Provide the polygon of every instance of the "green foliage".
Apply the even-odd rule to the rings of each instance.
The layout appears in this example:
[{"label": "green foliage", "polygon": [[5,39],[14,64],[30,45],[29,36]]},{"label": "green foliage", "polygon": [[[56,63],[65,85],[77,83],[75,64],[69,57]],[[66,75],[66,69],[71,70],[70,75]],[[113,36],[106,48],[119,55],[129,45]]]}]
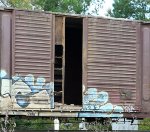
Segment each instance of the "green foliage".
[{"label": "green foliage", "polygon": [[32,118],[28,119],[24,119],[23,118],[19,119],[15,119],[16,125],[16,129],[27,130],[53,130],[53,121],[51,119],[45,118],[34,118],[30,119]]},{"label": "green foliage", "polygon": [[108,13],[110,16],[120,18],[130,18],[132,15],[133,11],[132,4],[131,5],[130,0],[115,0],[113,6],[113,10],[109,10]]},{"label": "green foliage", "polygon": [[[101,119],[97,119],[94,121],[89,121],[89,123],[86,119],[85,122],[86,126],[85,124],[87,130],[92,131],[110,131],[112,130],[111,125],[111,120],[107,119],[103,122],[102,123]],[[79,130],[79,123],[83,122],[82,121],[80,117],[78,120],[77,120],[73,118],[68,118],[67,121],[63,120],[61,121],[60,126],[60,130]]]},{"label": "green foliage", "polygon": [[87,127],[89,131],[111,131],[112,130],[111,125],[112,124],[108,124],[108,125],[97,122],[91,122],[93,123],[89,123],[88,127]]},{"label": "green foliage", "polygon": [[[16,118],[14,119],[16,123],[16,127],[15,130],[21,130],[19,131],[26,130],[37,130],[35,131],[42,130],[46,131],[49,130],[53,130],[54,128],[54,119],[45,118],[39,117],[33,117],[31,118]],[[102,131],[107,130],[107,131],[112,129],[111,127],[110,120],[106,120],[106,122],[102,122],[99,120],[92,121],[88,122],[86,119],[85,122],[87,130],[92,131]],[[61,118],[59,119],[60,123],[60,130],[79,130],[79,123],[83,122],[82,121],[81,118]]]},{"label": "green foliage", "polygon": [[146,118],[138,123],[141,124],[139,126],[139,130],[146,131],[148,130],[149,132],[150,128],[150,118]]},{"label": "green foliage", "polygon": [[146,20],[150,19],[150,0],[114,0],[113,8],[112,10],[108,10],[108,16],[119,18],[126,18],[131,19],[142,20]]},{"label": "green foliage", "polygon": [[31,0],[0,0],[0,2],[4,4],[6,6],[15,8],[24,9],[32,9],[32,5]]},{"label": "green foliage", "polygon": [[[99,9],[100,9],[103,2],[103,0],[0,0],[1,3],[3,3],[3,5],[10,7],[22,9],[29,9],[49,11],[56,12],[68,13],[83,14],[87,14],[89,13],[89,9],[93,9],[90,12],[93,14],[98,14]],[[90,8],[91,7],[93,8]]]},{"label": "green foliage", "polygon": [[66,120],[61,120],[60,125],[60,130],[79,130],[79,123],[82,121],[80,120],[81,119],[77,120],[74,118],[69,118]]},{"label": "green foliage", "polygon": [[16,127],[16,124],[14,120],[10,118],[9,119],[7,115],[6,114],[5,118],[1,118],[0,121],[0,132],[5,132],[9,131],[10,132],[14,132],[14,128]]},{"label": "green foliage", "polygon": [[35,0],[34,3],[35,7],[37,4],[38,6],[41,5],[41,8],[46,11],[61,12],[74,12],[80,14],[82,12],[84,12],[88,9],[86,8],[90,5],[90,1],[92,0]]},{"label": "green foliage", "polygon": [[[100,8],[101,3],[102,5],[103,0],[33,0],[32,2],[35,7],[35,8],[39,8],[45,11],[59,12],[68,13],[84,14],[86,13],[89,8],[92,4],[96,3],[100,6],[98,6]],[[96,10],[95,10],[97,7],[96,5],[94,9],[95,11],[96,13]]]}]

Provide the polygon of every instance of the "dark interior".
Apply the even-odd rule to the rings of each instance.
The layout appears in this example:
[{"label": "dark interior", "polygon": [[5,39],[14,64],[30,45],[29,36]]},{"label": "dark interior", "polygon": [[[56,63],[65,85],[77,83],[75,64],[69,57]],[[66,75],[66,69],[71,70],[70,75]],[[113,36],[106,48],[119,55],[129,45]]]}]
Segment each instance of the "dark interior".
[{"label": "dark interior", "polygon": [[63,54],[63,46],[60,44],[56,44],[55,47],[55,63],[54,78],[54,88],[55,86],[54,92],[55,90],[54,94],[55,92],[54,100],[55,102],[62,103],[62,68]]},{"label": "dark interior", "polygon": [[66,104],[70,104],[81,105],[82,103],[82,19],[80,18],[66,18],[65,27],[65,70],[64,95],[64,103]]}]

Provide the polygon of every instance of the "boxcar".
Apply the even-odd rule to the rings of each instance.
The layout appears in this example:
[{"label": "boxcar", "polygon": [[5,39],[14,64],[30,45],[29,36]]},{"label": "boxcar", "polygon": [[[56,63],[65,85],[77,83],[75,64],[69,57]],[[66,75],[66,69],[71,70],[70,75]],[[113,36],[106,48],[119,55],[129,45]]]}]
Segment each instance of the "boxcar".
[{"label": "boxcar", "polygon": [[0,112],[3,116],[7,110],[10,116],[11,115],[44,116],[55,117],[135,117],[139,118],[150,117],[150,24],[142,21],[137,21],[87,16],[43,12],[11,9],[4,9],[0,9],[0,71]]}]

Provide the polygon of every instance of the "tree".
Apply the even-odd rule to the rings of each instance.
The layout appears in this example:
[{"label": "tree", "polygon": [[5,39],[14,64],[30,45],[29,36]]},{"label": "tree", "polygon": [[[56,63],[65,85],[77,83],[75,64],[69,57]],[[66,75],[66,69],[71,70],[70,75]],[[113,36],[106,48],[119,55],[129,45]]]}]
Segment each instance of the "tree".
[{"label": "tree", "polygon": [[[93,3],[97,3],[97,5],[103,5],[102,4],[103,0],[33,0],[33,4],[36,8],[40,8],[44,10],[45,11],[61,12],[66,13],[71,13],[82,14],[89,13],[87,12],[90,7]],[[95,11],[94,13],[96,13],[96,8],[100,8],[100,6],[97,7],[95,4],[95,8],[93,8]]]},{"label": "tree", "polygon": [[112,17],[121,18],[135,19],[138,20],[146,20],[150,19],[150,0],[114,0],[113,8],[112,10],[108,10],[108,14],[107,15]]},{"label": "tree", "polygon": [[9,7],[23,9],[32,9],[32,5],[31,0],[0,0],[0,1],[5,7]]},{"label": "tree", "polygon": [[93,4],[95,4],[94,8],[91,9],[94,9],[90,12],[93,14],[95,13],[96,14],[101,7],[103,0],[0,0],[3,4],[8,6],[9,7],[17,8],[28,9],[42,10],[47,11],[58,12],[69,13],[84,14],[89,13],[88,11],[91,6],[93,7]]}]

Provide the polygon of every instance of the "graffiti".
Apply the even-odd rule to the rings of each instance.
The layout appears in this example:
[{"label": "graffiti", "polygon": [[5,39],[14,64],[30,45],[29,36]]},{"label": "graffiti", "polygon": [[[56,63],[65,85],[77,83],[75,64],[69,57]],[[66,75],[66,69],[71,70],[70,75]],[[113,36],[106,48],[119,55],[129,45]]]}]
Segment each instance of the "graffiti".
[{"label": "graffiti", "polygon": [[[104,91],[98,92],[96,88],[89,88],[85,93],[83,97],[83,111],[88,111],[87,113],[82,113],[82,111],[79,115],[79,116],[88,117],[88,116],[95,117],[113,117],[118,116],[116,117],[121,117],[123,116],[122,112],[124,111],[122,107],[120,106],[114,105],[108,102],[109,101],[109,97],[108,93]],[[98,113],[94,112],[96,113],[91,113],[90,111],[98,111]]]},{"label": "graffiti", "polygon": [[38,77],[35,84],[34,81],[35,83],[34,76],[30,74],[31,75],[29,75],[25,77],[25,81],[28,85],[33,93],[36,93],[41,91],[43,86],[45,83],[45,79],[40,77],[39,79]]},{"label": "graffiti", "polygon": [[130,105],[125,105],[123,106],[122,106],[124,110],[124,112],[130,112],[128,113],[132,112],[135,112],[135,110],[134,106]]},{"label": "graffiti", "polygon": [[[18,107],[25,108],[50,108],[54,107],[54,84],[53,82],[47,83],[46,82],[45,78],[39,77],[36,80],[33,75],[30,74],[24,77],[17,75],[13,77],[11,78],[13,79],[9,79],[3,78],[8,74],[3,70],[1,70],[0,75],[1,81],[2,79],[1,90],[1,96],[0,98],[1,102],[5,102],[6,101],[8,102],[6,103],[1,103],[2,107],[7,107],[7,106],[3,104],[13,104],[13,108],[20,108]],[[39,105],[40,104],[42,105]]]},{"label": "graffiti", "polygon": [[[26,86],[26,89],[25,87],[23,88],[23,92],[22,93],[19,89],[18,91],[18,87],[14,87],[13,90],[15,91],[13,91],[18,105],[24,108],[28,106],[30,104],[31,100],[31,98],[33,99],[35,95],[39,95],[40,98],[43,97],[46,102],[47,99],[47,102],[51,102],[51,105],[53,105],[52,103],[53,101],[53,94],[54,84],[52,83],[45,83],[45,79],[41,77],[37,78],[35,82],[35,80],[34,76],[30,74],[28,75],[24,78],[20,77],[17,76],[13,77],[13,82],[16,82],[12,85],[15,86],[19,86],[17,85],[24,86]],[[38,100],[41,101],[42,101],[42,99]],[[40,96],[39,94],[41,94],[41,97]],[[35,99],[34,102],[36,102]],[[18,83],[20,84],[15,84]],[[50,96],[50,100],[49,99]],[[52,101],[50,101],[51,99]],[[46,96],[48,97],[45,97]]]},{"label": "graffiti", "polygon": [[35,112],[28,112],[27,115],[30,116],[35,116]]},{"label": "graffiti", "polygon": [[[45,79],[46,78],[40,77],[35,78],[32,74],[27,75],[24,77],[18,75],[14,76],[10,79],[11,78],[7,79],[6,76],[7,74],[5,70],[1,70],[0,74],[1,82],[1,94],[0,98],[1,104],[1,108],[4,109],[8,108],[15,109],[23,108],[27,109],[43,109],[48,108],[46,109],[54,108],[54,84],[53,82],[47,83]],[[99,91],[98,92],[96,88],[90,88],[86,90],[84,84],[82,89],[84,94],[83,97],[83,105],[81,111],[77,112],[77,117],[123,117],[123,112],[135,112],[135,107],[131,105],[131,106],[128,105],[120,106],[112,104],[109,100],[109,96],[108,92],[104,91]]]},{"label": "graffiti", "polygon": [[7,74],[5,70],[1,70],[0,73],[0,78],[4,78]]},{"label": "graffiti", "polygon": [[28,106],[30,103],[30,95],[29,97],[27,93],[27,95],[22,95],[21,91],[20,93],[19,91],[15,97],[18,105],[24,108]]}]

